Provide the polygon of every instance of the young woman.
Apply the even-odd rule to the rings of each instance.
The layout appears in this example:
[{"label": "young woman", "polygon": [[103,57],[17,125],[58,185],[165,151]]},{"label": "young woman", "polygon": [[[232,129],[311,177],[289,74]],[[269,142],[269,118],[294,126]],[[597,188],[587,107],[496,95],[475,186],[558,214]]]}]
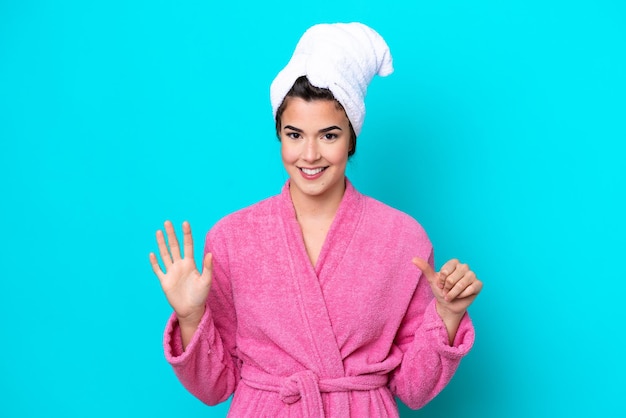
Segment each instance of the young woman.
[{"label": "young woman", "polygon": [[229,416],[284,417],[398,417],[395,395],[411,408],[420,408],[443,389],[474,342],[474,330],[466,311],[483,286],[468,266],[455,260],[448,261],[438,273],[433,268],[433,251],[427,235],[414,218],[359,193],[345,176],[346,163],[356,148],[356,137],[363,123],[365,89],[375,74],[386,75],[392,71],[389,49],[379,34],[363,24],[315,25],[303,35],[289,63],[273,82],[271,92],[283,163],[290,178],[279,194],[223,218],[207,233],[202,273],[195,267],[190,225],[184,222],[182,251],[171,223],[165,222],[165,233],[157,231],[157,241],[164,268],[160,267],[155,253],[150,255],[152,267],[174,312],[167,325],[164,341],[166,357],[184,386],[207,405],[225,401],[234,393]]}]

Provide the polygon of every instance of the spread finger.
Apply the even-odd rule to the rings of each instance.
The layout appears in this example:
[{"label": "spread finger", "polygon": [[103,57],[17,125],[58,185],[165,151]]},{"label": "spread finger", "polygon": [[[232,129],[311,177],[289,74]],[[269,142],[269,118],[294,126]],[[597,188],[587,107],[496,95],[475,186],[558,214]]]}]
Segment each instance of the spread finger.
[{"label": "spread finger", "polygon": [[163,261],[166,271],[172,263],[172,259],[170,254],[168,250],[164,235],[162,231],[159,229],[156,233],[156,238],[160,256]]},{"label": "spread finger", "polygon": [[174,261],[180,260],[181,256],[180,255],[180,250],[179,245],[173,225],[170,221],[165,221],[165,227],[168,241],[173,262]]}]

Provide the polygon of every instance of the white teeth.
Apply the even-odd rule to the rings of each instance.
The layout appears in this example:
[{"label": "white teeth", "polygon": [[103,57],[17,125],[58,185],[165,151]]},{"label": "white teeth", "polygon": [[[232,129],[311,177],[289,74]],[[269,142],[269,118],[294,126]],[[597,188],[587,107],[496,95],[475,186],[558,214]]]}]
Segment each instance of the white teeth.
[{"label": "white teeth", "polygon": [[301,168],[302,171],[307,175],[314,175],[319,173],[324,170],[322,169],[324,168],[307,169],[309,168]]}]

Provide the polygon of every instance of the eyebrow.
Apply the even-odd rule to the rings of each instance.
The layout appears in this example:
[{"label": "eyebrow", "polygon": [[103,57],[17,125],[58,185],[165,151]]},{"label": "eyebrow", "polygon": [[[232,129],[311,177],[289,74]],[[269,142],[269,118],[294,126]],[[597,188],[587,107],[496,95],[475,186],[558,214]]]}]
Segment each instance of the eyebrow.
[{"label": "eyebrow", "polygon": [[[334,130],[343,130],[338,126],[334,125],[329,127],[321,129],[317,132],[321,133],[325,133]],[[297,128],[290,125],[287,125],[283,128],[295,131],[300,133],[305,132],[301,129]]]}]

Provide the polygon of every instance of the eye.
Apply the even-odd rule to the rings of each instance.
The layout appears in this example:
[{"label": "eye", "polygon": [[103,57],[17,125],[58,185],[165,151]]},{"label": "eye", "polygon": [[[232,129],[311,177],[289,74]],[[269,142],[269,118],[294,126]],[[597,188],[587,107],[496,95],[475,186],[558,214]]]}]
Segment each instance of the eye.
[{"label": "eye", "polygon": [[296,132],[287,132],[286,135],[287,137],[295,140],[301,138],[301,137],[300,133]]},{"label": "eye", "polygon": [[338,138],[338,135],[333,133],[326,133],[323,138],[328,141],[332,141]]}]

